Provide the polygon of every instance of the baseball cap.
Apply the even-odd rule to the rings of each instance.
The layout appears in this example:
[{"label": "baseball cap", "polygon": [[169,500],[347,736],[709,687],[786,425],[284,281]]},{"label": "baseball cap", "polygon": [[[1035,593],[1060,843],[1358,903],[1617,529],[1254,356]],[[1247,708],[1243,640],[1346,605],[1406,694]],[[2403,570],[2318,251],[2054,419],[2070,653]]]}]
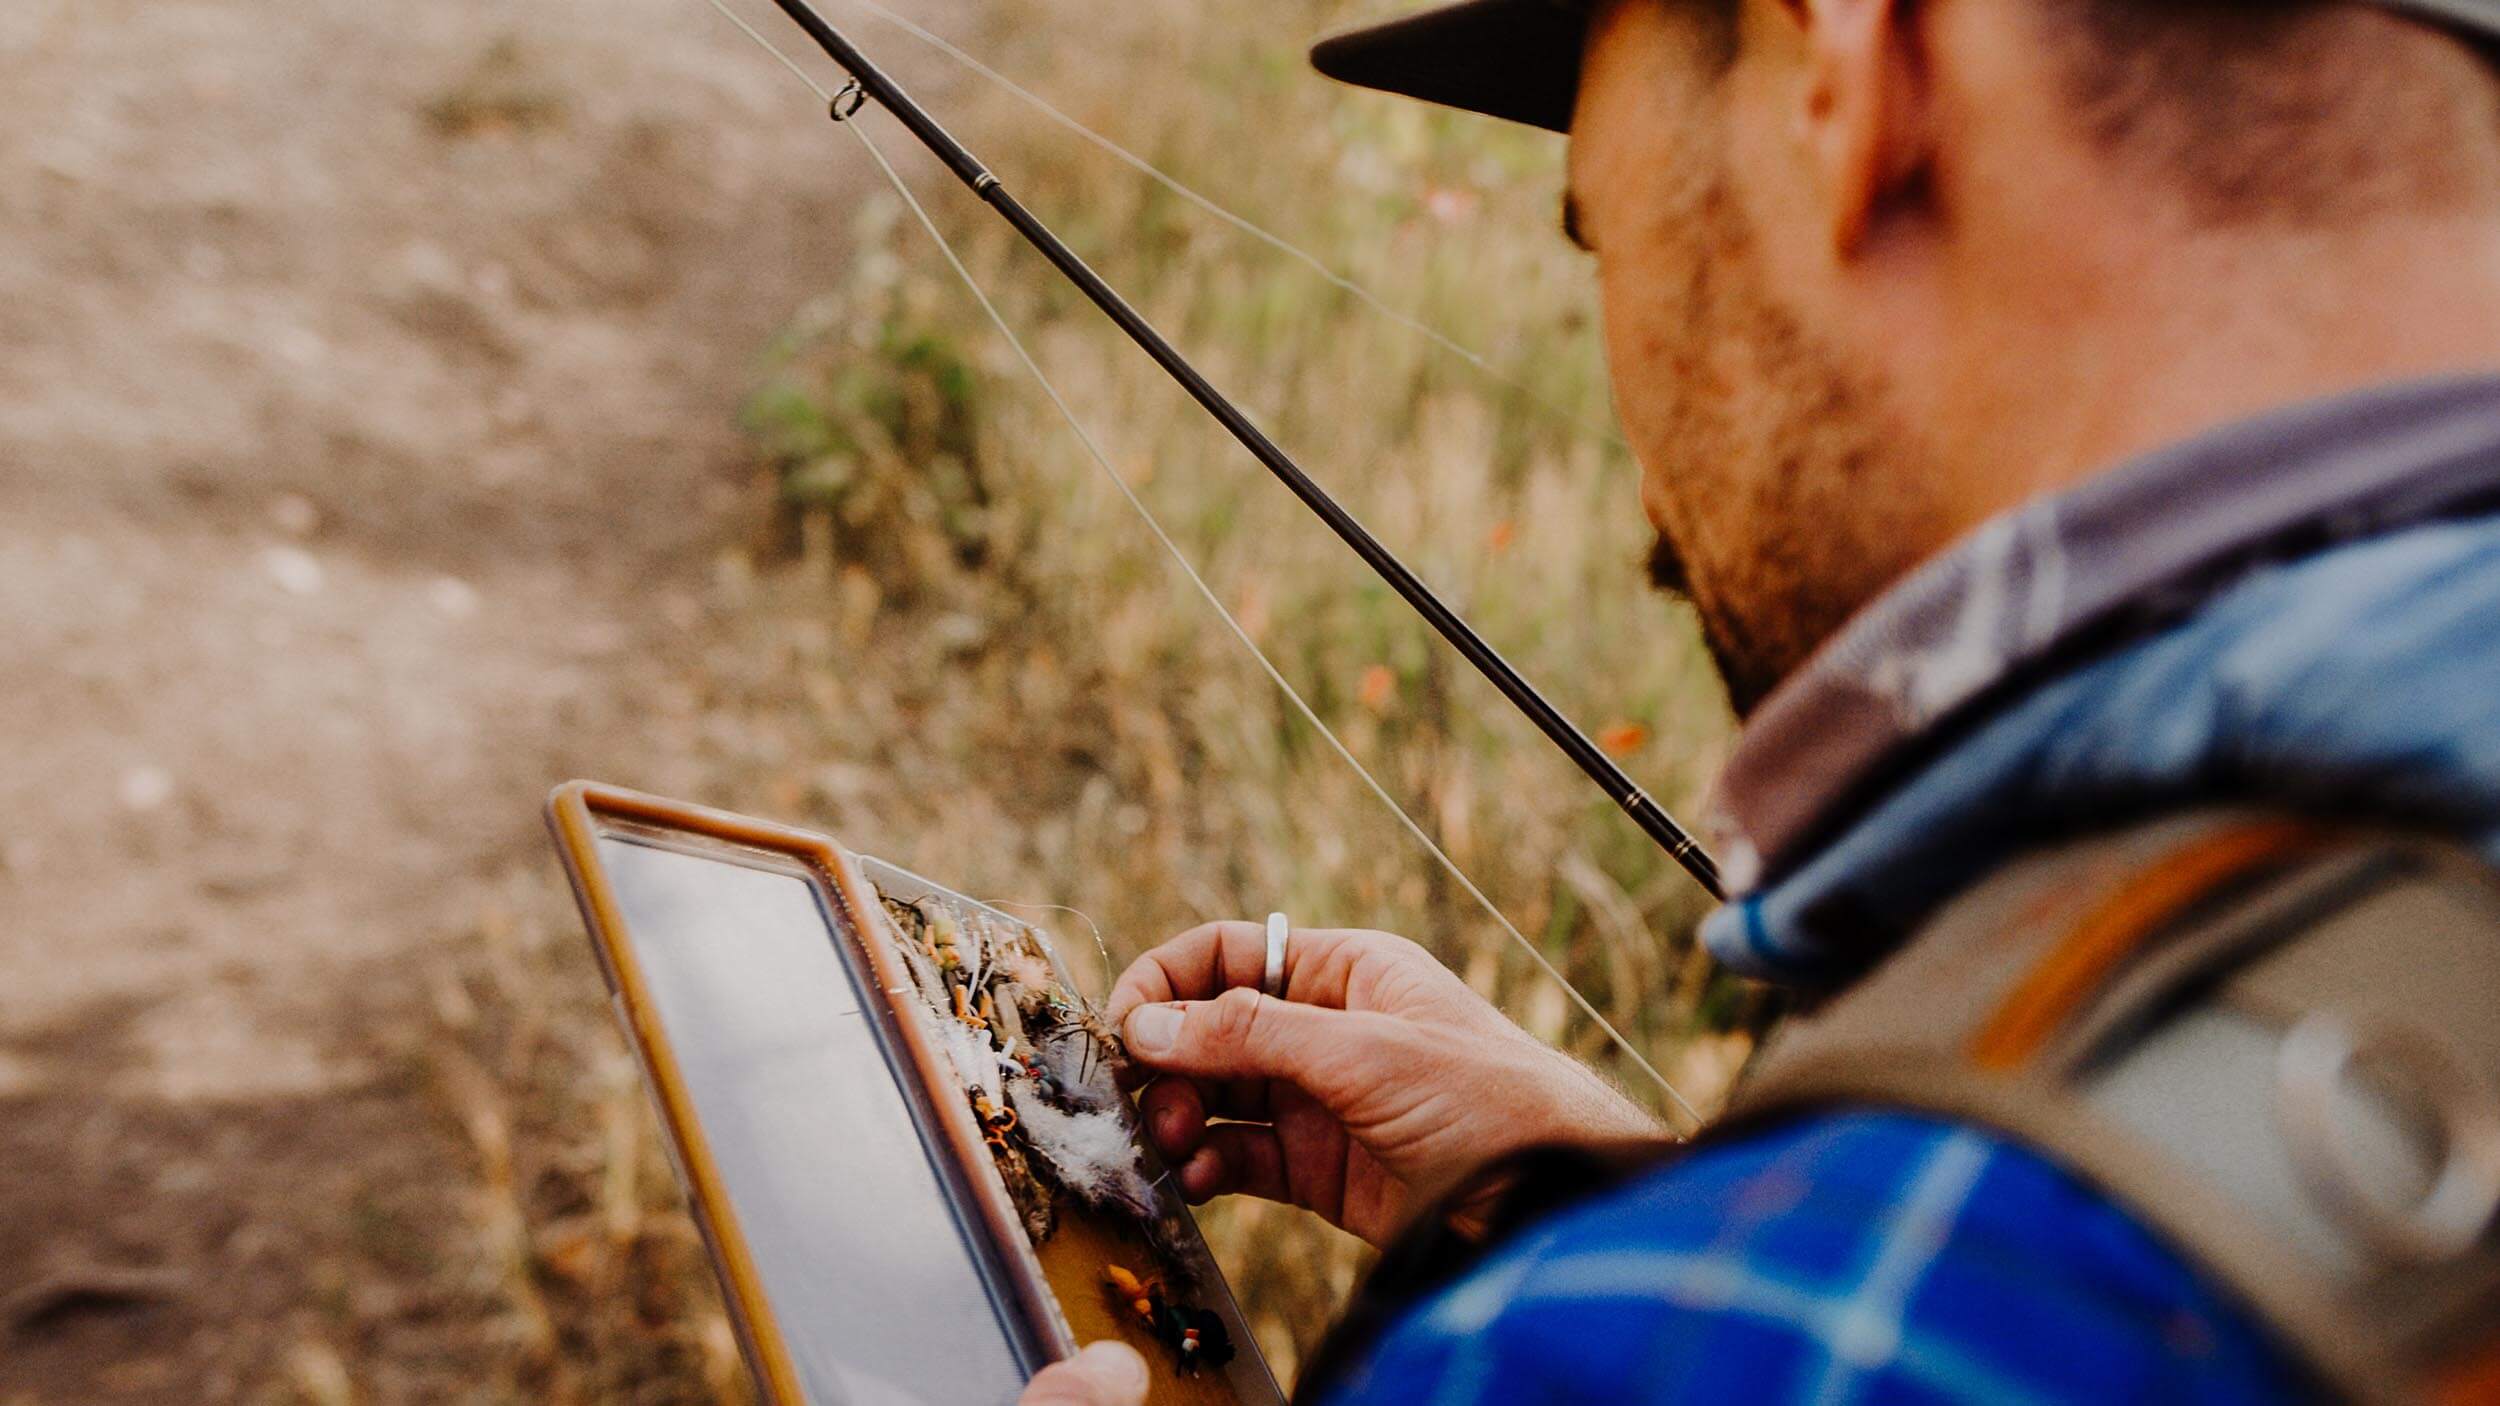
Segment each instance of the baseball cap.
[{"label": "baseball cap", "polygon": [[[1412,15],[1328,37],[1312,49],[1312,62],[1321,73],[1344,82],[1562,132],[1568,130],[1576,95],[1584,34],[1593,0],[1462,0]],[[2366,0],[2383,8],[2449,26],[2486,43],[2500,44],[2500,0]]]}]

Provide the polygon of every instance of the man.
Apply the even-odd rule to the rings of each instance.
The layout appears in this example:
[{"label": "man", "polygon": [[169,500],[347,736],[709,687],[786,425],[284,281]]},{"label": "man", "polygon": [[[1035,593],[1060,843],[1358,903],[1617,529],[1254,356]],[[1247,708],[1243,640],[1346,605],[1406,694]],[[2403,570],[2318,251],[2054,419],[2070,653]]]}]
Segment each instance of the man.
[{"label": "man", "polygon": [[[1570,132],[1567,229],[1596,256],[1618,412],[1642,464],[1660,582],[1692,598],[1746,727],[1713,816],[1736,898],[1703,934],[1735,968],[1836,1000],[1739,1123],[1633,1169],[1542,1220],[1503,1207],[1539,1175],[1522,1162],[1423,1219],[1422,1240],[1486,1240],[1462,1267],[1409,1273],[1439,1251],[1395,1254],[1375,1331],[1339,1342],[1318,1385],[1328,1401],[2277,1400],[2323,1393],[2500,1401],[2493,1211],[2500,1198],[2489,921],[2472,879],[2403,879],[2454,904],[2310,943],[2350,907],[2317,885],[2343,846],[2299,817],[2396,821],[2500,856],[2500,89],[2488,52],[2500,5],[2474,0],[1474,0],[1322,45],[1321,67],[1354,81]],[[1412,945],[1378,933],[1296,932],[1281,998],[1260,994],[1261,934],[1226,923],[1184,934],[1132,967],[1113,999],[1135,1057],[1158,1074],[1141,1106],[1189,1192],[1289,1199],[1382,1244],[1484,1160],[1540,1145],[1613,1146],[1657,1132],[1593,1077],[1510,1026]],[[2434,1135],[2392,1202],[2362,1162],[2403,1156],[2392,1094],[2354,1116],[2344,1078],[2370,1048],[2412,1073]],[[1034,1379],[1027,1403],[1135,1403],[1144,1384],[1134,1355],[1100,1346]],[[2334,950],[2339,982],[2395,1012],[2380,1041],[2308,1008],[2319,974],[2248,963]],[[1880,1075],[1867,1051],[1916,1047],[1934,1026],[1979,1073]],[[2207,824],[2215,806],[2259,807],[2271,820]]]}]

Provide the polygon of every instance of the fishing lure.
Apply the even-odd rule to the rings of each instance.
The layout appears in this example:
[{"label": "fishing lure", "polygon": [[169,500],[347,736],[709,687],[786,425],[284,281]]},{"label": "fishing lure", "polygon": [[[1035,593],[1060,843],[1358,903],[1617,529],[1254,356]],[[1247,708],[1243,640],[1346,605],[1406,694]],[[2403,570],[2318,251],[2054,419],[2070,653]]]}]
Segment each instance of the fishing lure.
[{"label": "fishing lure", "polygon": [[1117,1263],[1104,1265],[1103,1278],[1111,1298],[1173,1352],[1180,1370],[1186,1373],[1225,1366],[1237,1352],[1223,1320],[1210,1310],[1176,1304],[1167,1295],[1161,1278],[1142,1278]]}]

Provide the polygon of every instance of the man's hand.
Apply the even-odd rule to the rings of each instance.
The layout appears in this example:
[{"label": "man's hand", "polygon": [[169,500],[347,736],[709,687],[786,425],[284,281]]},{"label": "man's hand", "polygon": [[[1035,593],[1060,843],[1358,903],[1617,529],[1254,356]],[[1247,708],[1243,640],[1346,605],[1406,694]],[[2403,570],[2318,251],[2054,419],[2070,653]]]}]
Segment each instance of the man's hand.
[{"label": "man's hand", "polygon": [[1239,1192],[1302,1206],[1378,1246],[1395,1234],[1409,1215],[1484,1162],[1533,1145],[1663,1138],[1666,1130],[1592,1071],[1525,1034],[1415,943],[1382,932],[1296,929],[1288,948],[1284,1001],[1257,992],[1266,949],[1263,925],[1226,921],[1198,927],[1143,956],[1120,977],[1109,1006],[1133,1057],[1156,1077],[1139,1098],[1149,1137],[1175,1166],[1192,1201]]},{"label": "man's hand", "polygon": [[1046,1368],[1031,1379],[1019,1400],[1019,1406],[1143,1406],[1149,1386],[1148,1368],[1138,1353],[1124,1344],[1106,1341],[1089,1345],[1072,1358]]}]

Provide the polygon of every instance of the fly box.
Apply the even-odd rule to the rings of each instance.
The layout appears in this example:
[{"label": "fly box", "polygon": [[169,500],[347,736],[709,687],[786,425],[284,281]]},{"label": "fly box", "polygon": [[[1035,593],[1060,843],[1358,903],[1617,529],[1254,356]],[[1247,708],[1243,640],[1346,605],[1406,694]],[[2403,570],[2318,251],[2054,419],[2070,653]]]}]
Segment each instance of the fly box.
[{"label": "fly box", "polygon": [[1274,1406],[1282,1400],[1175,1183],[1150,1150],[1116,1077],[1121,1054],[1044,930],[819,834],[579,781],[555,792],[549,817],[615,1003],[662,1112],[665,1136],[711,1252],[748,1361],[767,1400],[828,1406],[988,1406],[1011,1401],[1032,1373],[1093,1340],[1124,1339],[1150,1363],[1152,1403]]}]

